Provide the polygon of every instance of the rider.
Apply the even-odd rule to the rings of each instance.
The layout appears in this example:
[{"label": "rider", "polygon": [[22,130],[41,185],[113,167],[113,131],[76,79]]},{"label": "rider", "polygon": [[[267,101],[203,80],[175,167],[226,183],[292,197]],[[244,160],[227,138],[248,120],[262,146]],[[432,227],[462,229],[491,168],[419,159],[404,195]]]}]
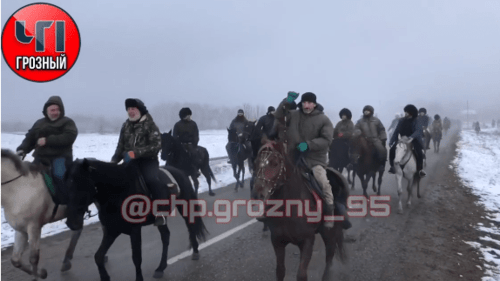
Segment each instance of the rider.
[{"label": "rider", "polygon": [[[295,92],[288,92],[288,97],[281,102],[275,114],[275,118],[279,119],[287,117],[287,134],[289,145],[289,149],[288,153],[296,154],[298,152],[303,156],[306,164],[312,171],[314,176],[323,190],[325,196],[326,206],[326,215],[334,215],[334,199],[331,186],[328,179],[325,167],[327,166],[327,154],[333,138],[333,126],[329,118],[323,112],[323,106],[316,103],[316,94],[309,92],[302,94],[300,103],[297,110],[291,110],[290,107],[294,100],[298,98],[299,94]],[[349,228],[350,224],[345,215],[344,228]],[[333,227],[333,221],[324,223],[325,227],[329,228]]]},{"label": "rider", "polygon": [[[158,154],[161,148],[161,137],[160,132],[143,102],[139,99],[130,98],[125,100],[125,106],[128,114],[128,118],[124,123],[121,129],[117,146],[115,153],[110,162],[117,163],[122,160],[129,165],[135,165],[139,170],[143,177],[146,184],[150,189],[154,199],[168,199],[168,192],[158,178],[159,167]],[[155,220],[154,226],[166,225],[166,221],[163,216],[158,215]],[[160,211],[167,211],[165,206],[159,205]]]},{"label": "rider", "polygon": [[[237,115],[232,121],[230,124],[229,129],[232,130],[236,130],[236,134],[241,137],[244,133],[246,125],[247,127],[248,121],[246,117],[245,117],[243,109],[239,109],[237,113]],[[245,150],[251,148],[251,144],[249,140],[247,139],[246,139],[243,145]],[[229,142],[226,146],[226,150],[229,156],[230,154],[230,145]]]},{"label": "rider", "polygon": [[48,167],[52,167],[53,171],[54,179],[61,184],[67,165],[73,161],[73,151],[72,147],[77,137],[78,133],[75,122],[70,118],[65,116],[64,106],[62,100],[59,96],[51,96],[45,104],[42,111],[44,118],[37,120],[27,134],[21,145],[16,150],[18,155],[23,157],[34,149],[33,155],[34,159],[33,163],[38,163]]},{"label": "rider", "polygon": [[382,123],[377,117],[373,116],[374,112],[374,108],[370,105],[366,105],[363,109],[363,118],[357,121],[355,128],[355,133],[360,131],[370,143],[372,143],[375,148],[377,158],[380,162],[385,164],[385,162],[387,159],[387,152],[386,145],[387,137],[386,133],[385,128]]},{"label": "rider", "polygon": [[347,141],[351,138],[352,135],[354,130],[354,125],[352,121],[351,122],[352,116],[352,114],[350,110],[346,108],[343,108],[339,113],[339,115],[341,119],[336,125],[334,129],[334,133],[333,138],[336,139],[341,139]]},{"label": "rider", "polygon": [[400,120],[389,143],[390,149],[389,157],[390,163],[390,169],[388,173],[395,174],[394,163],[395,153],[396,149],[396,145],[395,145],[398,140],[398,135],[405,136],[409,138],[408,142],[412,142],[415,153],[416,154],[417,170],[422,178],[427,175],[423,169],[423,139],[422,141],[423,130],[421,124],[417,119],[418,113],[417,109],[414,105],[410,104],[404,107],[405,117]]},{"label": "rider", "polygon": [[441,134],[443,126],[439,115],[437,113],[434,117],[434,121],[432,123],[432,131],[435,132],[439,132],[437,133]]},{"label": "rider", "polygon": [[192,113],[191,109],[186,107],[181,109],[179,113],[180,120],[174,125],[173,132],[173,136],[179,139],[185,150],[189,153],[191,160],[192,166],[194,173],[199,173],[197,164],[199,160],[197,150],[199,139],[199,131],[196,122],[191,119]]},{"label": "rider", "polygon": [[256,157],[259,150],[261,146],[261,139],[265,134],[266,138],[271,140],[275,138],[273,130],[274,123],[275,117],[274,118],[275,109],[273,106],[269,106],[266,115],[260,117],[255,127],[254,132],[252,138],[252,142],[253,156]]},{"label": "rider", "polygon": [[[423,107],[419,109],[419,115],[418,120],[419,122],[422,126],[424,134],[423,136],[425,137],[426,130],[428,133],[428,126],[429,126],[431,121],[429,115],[428,117],[426,108],[423,108]],[[425,148],[426,150],[430,149],[429,147],[430,141],[430,137],[426,137],[428,138],[425,138]]]}]

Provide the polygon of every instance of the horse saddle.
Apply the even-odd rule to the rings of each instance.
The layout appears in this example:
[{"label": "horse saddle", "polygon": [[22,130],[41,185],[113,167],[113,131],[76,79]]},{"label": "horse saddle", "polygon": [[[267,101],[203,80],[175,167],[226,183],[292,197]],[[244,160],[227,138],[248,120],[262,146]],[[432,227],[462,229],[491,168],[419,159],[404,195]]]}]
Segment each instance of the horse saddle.
[{"label": "horse saddle", "polygon": [[[165,182],[169,182],[165,185],[169,193],[169,195],[174,195],[179,196],[180,192],[177,181],[175,179],[172,175],[167,169],[166,167],[160,167],[158,171],[158,178],[160,182],[164,183]],[[152,199],[154,200],[153,195],[151,190],[147,185],[142,174],[138,174],[138,188],[136,192],[145,194],[147,196]]]},{"label": "horse saddle", "polygon": [[[332,192],[336,206],[339,202],[340,203],[345,206],[347,205],[348,189],[347,190],[348,185],[347,182],[343,176],[336,170],[330,167],[326,167],[327,176],[328,180],[332,188]],[[307,179],[308,183],[308,188],[311,193],[315,193],[322,199],[324,208],[326,205],[325,196],[322,188],[319,183],[314,176],[311,170],[303,173],[303,176]]]}]

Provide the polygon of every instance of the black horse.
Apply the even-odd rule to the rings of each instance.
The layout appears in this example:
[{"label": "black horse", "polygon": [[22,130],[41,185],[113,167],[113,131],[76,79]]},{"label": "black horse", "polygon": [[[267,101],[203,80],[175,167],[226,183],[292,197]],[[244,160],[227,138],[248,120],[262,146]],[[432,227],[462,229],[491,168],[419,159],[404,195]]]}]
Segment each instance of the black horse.
[{"label": "black horse", "polygon": [[[329,161],[328,166],[333,168],[342,173],[343,170],[346,169],[348,173],[347,179],[349,184],[353,184],[355,177],[355,172],[349,156],[349,142],[345,140],[341,139],[334,139],[330,145],[329,156]],[[350,175],[352,171],[352,183]]]},{"label": "black horse", "polygon": [[[132,257],[136,270],[136,280],[143,280],[141,265],[142,261],[141,238],[141,227],[154,223],[155,217],[151,214],[147,215],[142,222],[131,222],[129,214],[124,214],[123,206],[129,207],[131,195],[145,194],[138,179],[138,169],[132,165],[119,165],[112,163],[103,162],[93,159],[78,159],[69,167],[66,177],[70,197],[67,212],[67,226],[72,230],[82,229],[84,213],[94,200],[99,210],[99,218],[103,228],[103,238],[95,257],[101,280],[111,280],[104,266],[105,260],[105,255],[117,237],[122,233],[130,236],[132,249]],[[192,259],[199,259],[198,246],[198,240],[205,240],[207,231],[201,217],[196,217],[194,223],[189,223],[189,214],[191,210],[187,209],[187,214],[183,214],[183,205],[176,204],[178,209],[185,219],[193,252]],[[190,181],[183,172],[169,166],[167,169],[173,176],[180,188],[179,199],[192,200],[197,198]],[[170,232],[167,225],[158,226],[162,242],[162,253],[160,263],[154,274],[154,278],[161,278],[167,265],[167,256],[170,237]],[[159,177],[162,182],[171,182],[166,174],[159,171]]]},{"label": "black horse", "polygon": [[[381,189],[381,185],[385,166],[385,162],[380,162],[377,158],[375,154],[375,147],[367,141],[367,139],[362,135],[355,135],[350,139],[349,145],[353,155],[354,169],[360,180],[362,185],[363,191],[363,195],[368,198],[367,189],[370,179],[373,179],[372,185],[373,191],[380,195]],[[376,176],[378,172],[378,190],[376,184]],[[354,189],[354,180],[351,188]]]},{"label": "black horse", "polygon": [[[245,170],[244,161],[248,159],[249,168],[251,172],[253,171],[252,152],[251,144],[249,138],[250,129],[247,128],[251,125],[247,124],[245,125],[246,129],[245,132],[238,135],[235,129],[228,129],[228,143],[226,147],[228,154],[232,167],[234,176],[237,181],[235,188],[235,191],[237,191],[238,187],[244,188],[245,174]],[[240,182],[240,174],[242,174],[242,178]]]},{"label": "black horse", "polygon": [[179,140],[172,136],[172,130],[167,133],[163,133],[161,137],[162,141],[162,148],[161,159],[166,161],[166,165],[175,167],[183,171],[190,176],[194,183],[196,194],[198,194],[199,184],[198,178],[199,176],[198,170],[200,170],[205,177],[208,184],[210,197],[215,195],[211,188],[211,178],[216,182],[216,179],[209,165],[209,154],[206,148],[198,145],[197,151],[198,155],[197,154],[198,163],[194,163],[194,168],[188,153]]}]

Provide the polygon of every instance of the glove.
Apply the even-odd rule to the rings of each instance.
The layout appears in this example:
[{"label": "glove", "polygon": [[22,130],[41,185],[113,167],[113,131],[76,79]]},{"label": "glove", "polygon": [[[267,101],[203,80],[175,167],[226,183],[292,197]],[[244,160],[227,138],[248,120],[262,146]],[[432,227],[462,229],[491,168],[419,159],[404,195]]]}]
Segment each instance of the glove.
[{"label": "glove", "polygon": [[308,150],[308,146],[306,142],[304,142],[300,143],[297,147],[297,148],[300,152],[304,152]]},{"label": "glove", "polygon": [[297,99],[299,95],[298,93],[293,91],[289,91],[288,93],[287,100],[288,103],[291,103]]},{"label": "glove", "polygon": [[135,159],[135,153],[132,151],[128,151],[130,152],[126,152],[124,155],[124,162],[127,163],[133,159]]}]

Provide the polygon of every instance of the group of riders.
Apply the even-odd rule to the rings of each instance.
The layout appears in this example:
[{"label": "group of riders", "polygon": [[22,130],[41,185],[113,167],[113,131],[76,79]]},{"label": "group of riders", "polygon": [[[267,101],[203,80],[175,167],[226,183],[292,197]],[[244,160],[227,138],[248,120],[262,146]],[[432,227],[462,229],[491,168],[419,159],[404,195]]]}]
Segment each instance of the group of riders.
[{"label": "group of riders", "polygon": [[[259,119],[252,135],[260,138],[264,136],[269,139],[283,139],[276,130],[277,120],[286,119],[286,136],[290,155],[300,155],[324,192],[326,205],[325,212],[333,216],[334,200],[330,183],[327,177],[328,155],[332,141],[338,139],[347,142],[353,137],[362,136],[372,145],[377,159],[385,164],[387,157],[387,133],[382,123],[374,114],[374,108],[368,105],[363,108],[363,116],[353,125],[351,111],[345,107],[339,114],[341,119],[334,127],[330,119],[324,114],[322,105],[318,103],[316,95],[311,92],[304,93],[297,104],[299,93],[290,91],[277,107],[270,106],[266,114]],[[125,99],[125,106],[128,116],[121,129],[116,150],[111,159],[113,163],[123,162],[137,167],[154,199],[168,199],[168,191],[158,177],[159,162],[158,154],[162,147],[160,131],[143,102],[136,98]],[[75,122],[65,115],[62,99],[58,96],[51,96],[43,107],[43,118],[36,121],[16,151],[22,158],[33,150],[34,163],[41,164],[50,168],[54,183],[63,185],[65,171],[73,160],[73,144],[77,138],[78,132]],[[394,161],[396,145],[399,137],[406,136],[413,146],[417,161],[417,170],[420,177],[425,177],[426,173],[423,169],[424,148],[428,147],[423,138],[424,132],[431,123],[425,108],[418,110],[414,105],[410,104],[404,107],[404,116],[397,115],[390,128],[394,130],[389,141],[389,148],[390,173],[394,173]],[[192,113],[189,108],[182,108],[179,113],[180,120],[174,125],[173,136],[178,138],[190,156],[194,167],[196,167],[199,132],[196,122],[191,119]],[[248,122],[241,108],[228,129],[234,129],[238,135],[244,134],[245,127]],[[435,115],[431,128],[441,131],[443,127],[449,126],[450,122],[446,117],[442,125],[439,115]],[[250,139],[246,139],[244,145],[256,153],[260,147],[252,147]],[[167,222],[161,217],[156,217],[155,226],[163,225]],[[325,227],[333,227],[333,222],[325,222]]]}]

